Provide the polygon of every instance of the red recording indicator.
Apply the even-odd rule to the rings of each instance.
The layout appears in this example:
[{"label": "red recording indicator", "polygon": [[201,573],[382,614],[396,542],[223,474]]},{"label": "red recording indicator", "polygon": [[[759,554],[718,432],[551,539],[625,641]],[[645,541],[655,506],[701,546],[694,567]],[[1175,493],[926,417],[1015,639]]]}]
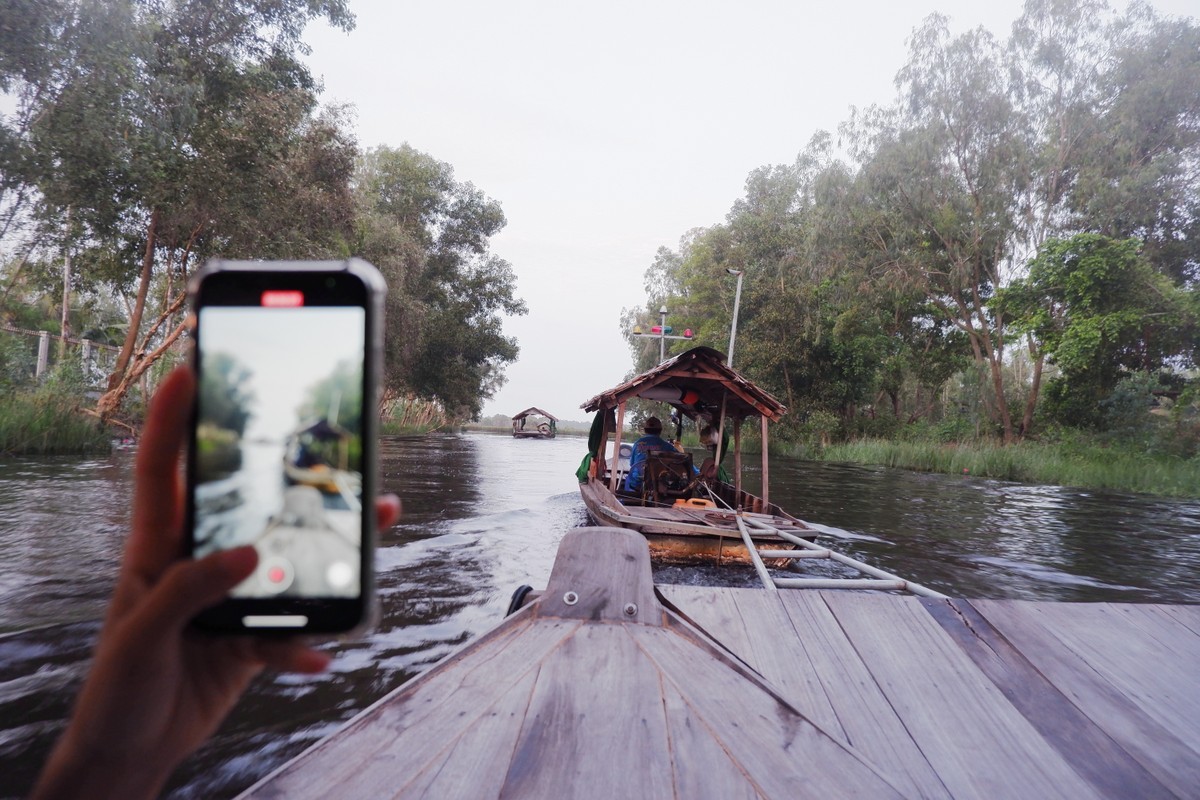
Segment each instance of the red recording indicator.
[{"label": "red recording indicator", "polygon": [[277,308],[291,308],[302,307],[304,304],[304,296],[302,291],[296,290],[267,290],[262,293],[261,300],[262,307]]}]

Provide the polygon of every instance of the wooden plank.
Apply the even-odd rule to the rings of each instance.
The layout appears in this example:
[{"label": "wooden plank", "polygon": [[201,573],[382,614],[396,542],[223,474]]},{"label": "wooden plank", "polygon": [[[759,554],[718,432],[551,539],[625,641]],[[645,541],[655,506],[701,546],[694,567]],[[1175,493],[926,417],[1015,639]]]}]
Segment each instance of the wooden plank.
[{"label": "wooden plank", "polygon": [[[1174,653],[1161,646],[1160,639],[1144,619],[1130,618],[1109,604],[1075,604],[1055,603],[1033,606],[1040,624],[1052,630],[1057,639],[1148,715],[1182,741],[1189,744],[1200,763],[1200,663],[1186,653]],[[1180,632],[1180,642],[1191,640]]]},{"label": "wooden plank", "polygon": [[662,611],[655,596],[648,547],[642,535],[625,529],[605,527],[586,527],[568,531],[561,541],[545,593],[534,608],[538,617],[617,621],[656,625],[662,625]]},{"label": "wooden plank", "polygon": [[397,783],[396,769],[416,773],[437,757],[446,742],[455,739],[472,726],[498,698],[539,668],[542,661],[580,626],[576,621],[542,620],[531,622],[528,616],[517,625],[507,623],[364,710],[336,733],[321,741],[246,791],[241,797],[270,798],[322,798],[344,796],[345,787],[354,786],[359,797],[389,796]]},{"label": "wooden plank", "polygon": [[[391,791],[385,796],[398,798],[471,798],[475,800],[487,800],[500,797],[514,749],[504,743],[514,741],[527,712],[537,673],[532,670],[508,689],[468,727],[455,738],[447,742],[438,757],[430,760],[425,767],[415,773],[398,762],[393,763]],[[342,789],[342,796],[348,795],[350,786]]]},{"label": "wooden plank", "polygon": [[823,598],[911,736],[954,798],[1084,798],[1098,795],[1038,733],[919,604],[918,598],[856,594],[823,593]]},{"label": "wooden plank", "polygon": [[[1061,627],[1072,622],[1048,611],[1049,607],[1066,604],[1045,604],[1015,601],[974,600],[972,605],[1075,705],[1161,782],[1180,796],[1190,796],[1200,784],[1200,760],[1197,756],[1195,734],[1180,736],[1148,710],[1140,698],[1131,693],[1120,677],[1100,664],[1098,669],[1095,644],[1081,644],[1080,637]],[[1119,635],[1109,640],[1109,646],[1122,651],[1130,645]],[[1088,625],[1093,633],[1107,639],[1105,632]],[[1157,663],[1162,661],[1142,652],[1141,658]],[[1152,676],[1148,680],[1159,684],[1159,679]],[[1195,685],[1195,676],[1186,682]]]},{"label": "wooden plank", "polygon": [[691,709],[674,687],[666,684],[663,688],[663,698],[672,750],[674,796],[684,800],[692,798],[711,797],[732,800],[759,800],[763,797],[745,772],[734,761],[706,725],[692,714]]},{"label": "wooden plank", "polygon": [[686,616],[686,621],[692,622],[713,639],[736,654],[752,667],[757,669],[749,659],[750,648],[737,606],[733,599],[731,591],[709,587],[701,587],[681,585],[660,585],[657,590]]},{"label": "wooden plank", "polygon": [[1181,606],[1171,605],[1159,605],[1158,608],[1184,626],[1194,634],[1200,637],[1200,605],[1185,605]]},{"label": "wooden plank", "polygon": [[[910,735],[904,723],[881,690],[819,592],[782,592],[779,596],[787,615],[795,642],[802,644],[810,668],[822,685],[844,730],[848,743],[890,775],[897,788],[910,797],[947,798],[949,792]],[[745,610],[752,599],[739,592],[739,605]],[[775,682],[777,677],[768,673],[767,678]],[[782,643],[783,636],[771,637]],[[764,630],[763,635],[770,636],[770,630]]]},{"label": "wooden plank", "polygon": [[1176,796],[1082,712],[1046,678],[966,600],[922,599],[923,606],[1005,696],[1055,749],[1102,795],[1124,798],[1166,798]]},{"label": "wooden plank", "polygon": [[795,634],[792,624],[778,599],[773,600],[768,593],[755,589],[719,589],[696,587],[671,587],[684,589],[671,592],[672,601],[714,638],[728,648],[783,693],[789,702],[821,728],[843,741],[849,740],[811,662],[803,640]]},{"label": "wooden plank", "polygon": [[[1200,665],[1200,631],[1193,630],[1179,617],[1172,614],[1170,606],[1146,604],[1104,604],[1105,613],[1112,614],[1143,637],[1149,637],[1159,652],[1177,663]],[[1200,613],[1196,619],[1200,623]]]},{"label": "wooden plank", "polygon": [[574,797],[649,798],[672,796],[669,740],[657,669],[630,640],[628,630],[658,630],[637,625],[590,624],[582,627],[543,665],[513,757],[501,798],[570,798]]},{"label": "wooden plank", "polygon": [[626,629],[661,672],[663,682],[677,691],[698,725],[702,723],[763,796],[783,800],[802,797],[902,797],[892,785],[858,753],[821,730],[770,687],[714,651],[708,658],[693,642],[671,629],[626,625]]}]

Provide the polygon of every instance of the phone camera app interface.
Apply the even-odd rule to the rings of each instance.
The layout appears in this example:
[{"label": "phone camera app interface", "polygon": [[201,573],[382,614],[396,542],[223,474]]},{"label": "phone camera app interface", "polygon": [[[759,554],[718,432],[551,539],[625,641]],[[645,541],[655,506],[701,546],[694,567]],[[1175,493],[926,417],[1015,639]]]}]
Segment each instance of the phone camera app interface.
[{"label": "phone camera app interface", "polygon": [[357,597],[361,588],[362,409],[365,315],[363,308],[297,305],[288,293],[264,294],[262,307],[208,306],[199,311],[200,377],[196,439],[195,535],[197,556],[244,545],[254,545],[260,554],[257,570],[231,593],[236,597]]}]

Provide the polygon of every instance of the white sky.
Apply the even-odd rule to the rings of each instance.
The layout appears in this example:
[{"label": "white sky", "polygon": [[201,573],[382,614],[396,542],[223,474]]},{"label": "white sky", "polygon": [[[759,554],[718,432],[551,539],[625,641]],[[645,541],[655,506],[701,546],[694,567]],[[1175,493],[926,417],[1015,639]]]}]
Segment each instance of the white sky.
[{"label": "white sky", "polygon": [[[352,104],[360,147],[410,145],[454,166],[456,180],[470,182],[502,204],[509,225],[493,241],[493,252],[511,262],[530,314],[505,321],[505,332],[519,339],[521,358],[507,369],[508,382],[483,411],[511,415],[535,405],[564,420],[585,420],[580,403],[622,381],[633,364],[618,325],[622,308],[645,305],[643,277],[660,245],[675,249],[686,231],[723,222],[750,172],[761,166],[792,162],[817,130],[835,131],[851,109],[892,100],[894,75],[906,59],[906,38],[930,12],[949,15],[956,33],[982,24],[1004,39],[1022,10],[1020,0],[831,0],[819,5],[801,0],[649,0],[596,3],[466,0],[425,3],[396,0],[349,0],[358,26],[349,34],[314,25],[304,37],[314,50],[308,63],[325,85],[324,101]],[[1153,0],[1152,6],[1167,15],[1200,15],[1200,0]],[[728,341],[698,342],[724,351]]]},{"label": "white sky", "polygon": [[362,309],[319,307],[265,310],[258,308],[211,306],[202,311],[201,324],[202,353],[227,352],[251,372],[250,387],[254,396],[253,415],[248,425],[247,436],[281,439],[294,431],[301,421],[297,412],[311,386],[332,374],[339,362],[362,358],[365,320]]}]

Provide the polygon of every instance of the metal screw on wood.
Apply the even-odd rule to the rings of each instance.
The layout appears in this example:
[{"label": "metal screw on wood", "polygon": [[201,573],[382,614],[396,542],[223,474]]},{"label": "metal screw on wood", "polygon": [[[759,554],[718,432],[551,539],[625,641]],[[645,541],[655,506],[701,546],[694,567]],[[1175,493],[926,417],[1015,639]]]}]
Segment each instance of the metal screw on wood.
[{"label": "metal screw on wood", "polygon": [[633,603],[627,603],[623,609],[624,614],[631,617],[636,615],[638,611],[637,605]]},{"label": "metal screw on wood", "polygon": [[579,601],[579,597],[575,591],[569,591],[564,594],[563,598],[563,602],[568,606],[574,605]]}]

